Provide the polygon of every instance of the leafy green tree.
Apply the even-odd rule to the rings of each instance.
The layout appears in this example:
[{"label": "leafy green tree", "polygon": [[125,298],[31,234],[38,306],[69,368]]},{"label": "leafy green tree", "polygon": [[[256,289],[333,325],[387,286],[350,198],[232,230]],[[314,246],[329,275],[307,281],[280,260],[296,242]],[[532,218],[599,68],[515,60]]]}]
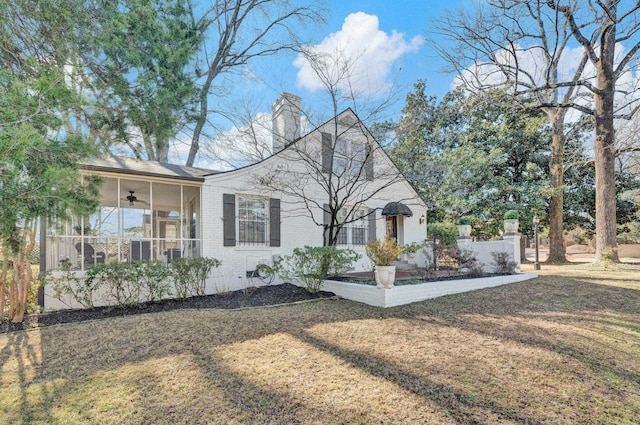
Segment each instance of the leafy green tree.
[{"label": "leafy green tree", "polygon": [[430,221],[443,220],[445,208],[449,205],[444,199],[448,192],[452,192],[453,188],[445,184],[444,180],[449,174],[449,162],[441,159],[446,147],[450,145],[462,128],[462,120],[457,100],[460,93],[448,93],[439,105],[435,96],[426,96],[426,82],[421,80],[415,84],[415,91],[407,95],[406,102],[401,118],[398,123],[386,123],[386,132],[395,134],[396,142],[390,150],[390,155],[396,164],[413,185],[426,203],[431,215]]},{"label": "leafy green tree", "polygon": [[[565,218],[567,229],[570,230],[579,227],[583,229],[589,237],[593,237],[595,233],[595,215],[596,211],[595,194],[595,167],[593,161],[587,158],[583,167],[572,167],[567,169],[566,175],[567,186],[565,208]],[[626,192],[640,190],[640,183],[636,175],[625,171],[616,173],[616,220],[621,232],[628,231],[637,220],[637,206],[633,199],[620,196]]]},{"label": "leafy green tree", "polygon": [[467,213],[483,219],[487,225],[478,227],[477,234],[486,237],[495,236],[502,225],[502,215],[509,209],[519,210],[522,231],[530,234],[533,214],[549,210],[553,197],[550,192],[549,148],[551,136],[546,122],[546,118],[540,111],[520,109],[514,105],[509,106],[507,99],[501,92],[491,92],[470,97],[465,104],[466,115],[470,118],[462,134],[462,145],[471,145],[479,151],[478,156],[488,159],[483,165],[489,168],[481,177],[485,179],[475,189],[477,200],[475,208]]},{"label": "leafy green tree", "polygon": [[82,62],[88,66],[94,76],[92,84],[100,95],[95,101],[100,105],[94,119],[96,124],[100,121],[117,130],[120,142],[128,145],[137,157],[168,162],[169,145],[179,129],[191,119],[197,92],[192,69],[203,38],[203,23],[195,21],[189,4],[178,0],[151,1],[147,0],[123,0],[116,2],[107,2],[99,12],[98,20],[86,43],[79,46]]},{"label": "leafy green tree", "polygon": [[0,250],[2,265],[0,276],[0,317],[4,316],[8,291],[8,318],[14,322],[23,321],[29,286],[34,280],[29,255],[35,249],[38,221],[53,218],[65,218],[72,214],[84,214],[92,212],[97,206],[97,181],[87,179],[82,185],[76,163],[91,152],[90,145],[77,136],[52,138],[61,125],[58,112],[75,101],[75,95],[64,86],[62,75],[54,69],[33,64],[29,69],[30,78],[19,78],[8,69],[0,71],[0,193]]},{"label": "leafy green tree", "polygon": [[539,113],[505,105],[504,100],[498,92],[467,97],[460,91],[449,93],[440,104],[425,95],[425,83],[418,82],[415,93],[410,94],[397,130],[398,139],[391,152],[392,158],[427,201],[430,211],[430,222],[448,219],[453,222],[463,215],[475,216],[474,231],[477,236],[488,238],[496,236],[501,226],[503,213],[509,209],[527,210],[521,222],[528,227],[534,211],[546,210],[547,197],[542,196],[548,186],[548,133],[544,119]]},{"label": "leafy green tree", "polygon": [[0,0],[0,64],[19,69],[25,60],[44,61],[64,72],[67,85],[82,96],[83,102],[61,112],[66,132],[88,136],[101,147],[104,154],[125,152],[136,157],[167,161],[169,149],[180,132],[190,141],[186,165],[194,165],[202,140],[211,137],[217,130],[212,123],[216,116],[228,117],[224,104],[231,91],[228,78],[258,57],[272,56],[284,51],[296,51],[303,43],[296,34],[297,25],[324,22],[319,1],[311,0],[307,4],[285,0],[216,0],[198,6],[191,0],[56,0],[46,1],[18,0]]},{"label": "leafy green tree", "polygon": [[[552,130],[550,183],[553,188],[550,212],[550,260],[564,261],[562,226],[564,131],[568,112],[571,108],[594,117],[594,145],[593,152],[596,174],[596,261],[601,261],[603,248],[616,246],[616,154],[614,118],[631,119],[638,110],[637,86],[628,79],[638,71],[640,3],[615,0],[492,0],[479,4],[477,8],[448,13],[433,26],[441,37],[435,48],[459,75],[460,82],[469,90],[500,89],[527,107],[540,109],[547,114]],[[568,57],[575,57],[573,69],[563,65]],[[443,37],[453,43],[441,42]],[[614,261],[617,255],[614,248]]]}]

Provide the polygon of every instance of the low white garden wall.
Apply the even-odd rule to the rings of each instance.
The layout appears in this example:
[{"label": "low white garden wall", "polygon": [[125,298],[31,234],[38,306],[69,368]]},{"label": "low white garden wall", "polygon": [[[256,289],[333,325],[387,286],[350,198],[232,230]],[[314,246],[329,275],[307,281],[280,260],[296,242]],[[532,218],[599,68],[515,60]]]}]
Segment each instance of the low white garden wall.
[{"label": "low white garden wall", "polygon": [[461,249],[468,249],[473,251],[476,257],[483,265],[485,272],[491,273],[496,271],[493,258],[492,253],[507,252],[512,260],[516,263],[515,271],[520,273],[521,269],[520,242],[520,234],[509,234],[503,236],[503,240],[489,241],[470,241],[472,239],[458,238],[457,243]]},{"label": "low white garden wall", "polygon": [[325,281],[322,290],[333,292],[340,297],[378,307],[393,307],[443,296],[524,281],[537,277],[537,274],[517,274],[509,275],[471,279],[450,280],[429,282],[422,284],[395,286],[389,289],[376,288],[376,286],[329,280]]},{"label": "low white garden wall", "polygon": [[[503,235],[503,239],[491,241],[474,241],[470,238],[457,238],[457,245],[462,249],[470,250],[482,265],[484,272],[489,273],[493,273],[497,272],[492,253],[505,252],[509,254],[510,259],[516,263],[515,271],[519,273],[521,269],[520,242],[521,235],[517,233]],[[427,241],[426,248],[412,254],[404,254],[403,257],[409,263],[424,268],[428,268],[432,266],[432,253],[431,242]]]}]

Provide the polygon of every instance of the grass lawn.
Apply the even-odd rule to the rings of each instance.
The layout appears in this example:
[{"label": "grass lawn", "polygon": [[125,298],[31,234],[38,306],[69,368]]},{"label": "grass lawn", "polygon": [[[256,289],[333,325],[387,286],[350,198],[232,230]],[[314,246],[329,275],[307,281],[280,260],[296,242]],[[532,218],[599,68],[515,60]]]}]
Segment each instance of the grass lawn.
[{"label": "grass lawn", "polygon": [[498,423],[559,424],[636,424],[640,415],[640,265],[598,270],[586,265],[544,266],[539,279],[436,299],[392,309],[379,309],[344,300],[328,300],[281,307],[231,311],[178,311],[123,317],[0,335],[0,423],[7,424],[396,424],[491,424]]}]

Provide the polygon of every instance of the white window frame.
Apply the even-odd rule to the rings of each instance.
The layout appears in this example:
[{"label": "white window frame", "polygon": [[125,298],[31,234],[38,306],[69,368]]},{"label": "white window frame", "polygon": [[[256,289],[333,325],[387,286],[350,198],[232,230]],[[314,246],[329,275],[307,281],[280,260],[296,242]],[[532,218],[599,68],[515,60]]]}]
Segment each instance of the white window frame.
[{"label": "white window frame", "polygon": [[[236,206],[236,240],[239,246],[269,246],[269,226],[270,222],[269,211],[269,199],[261,196],[241,195],[237,195]],[[259,216],[251,217],[251,209],[247,210],[247,201],[261,201],[263,206],[263,219],[260,219]],[[255,230],[251,231],[249,227],[251,223],[262,223],[263,231],[263,241],[258,238],[251,238],[261,232]],[[245,231],[244,239],[241,237],[244,225]]]}]

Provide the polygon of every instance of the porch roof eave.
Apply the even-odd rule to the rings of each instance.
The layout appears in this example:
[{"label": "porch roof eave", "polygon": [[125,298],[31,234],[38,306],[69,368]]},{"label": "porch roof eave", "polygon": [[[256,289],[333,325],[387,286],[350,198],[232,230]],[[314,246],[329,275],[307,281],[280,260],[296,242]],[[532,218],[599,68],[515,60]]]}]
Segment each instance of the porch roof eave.
[{"label": "porch roof eave", "polygon": [[208,170],[182,166],[175,164],[169,164],[152,161],[139,161],[130,159],[118,158],[109,160],[101,159],[90,159],[79,164],[81,169],[87,171],[132,175],[154,178],[158,178],[175,180],[204,183],[206,175],[213,172]]}]

